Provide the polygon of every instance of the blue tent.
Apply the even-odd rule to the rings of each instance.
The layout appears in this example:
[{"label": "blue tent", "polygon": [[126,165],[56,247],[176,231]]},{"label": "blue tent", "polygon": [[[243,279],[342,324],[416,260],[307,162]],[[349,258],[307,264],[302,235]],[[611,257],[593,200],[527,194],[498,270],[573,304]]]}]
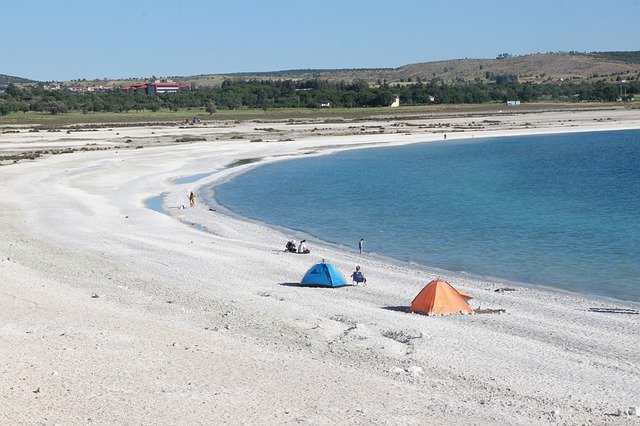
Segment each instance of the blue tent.
[{"label": "blue tent", "polygon": [[300,285],[305,286],[334,287],[339,287],[347,285],[347,281],[341,272],[336,267],[331,264],[328,264],[323,261],[316,264],[310,268],[301,280]]}]

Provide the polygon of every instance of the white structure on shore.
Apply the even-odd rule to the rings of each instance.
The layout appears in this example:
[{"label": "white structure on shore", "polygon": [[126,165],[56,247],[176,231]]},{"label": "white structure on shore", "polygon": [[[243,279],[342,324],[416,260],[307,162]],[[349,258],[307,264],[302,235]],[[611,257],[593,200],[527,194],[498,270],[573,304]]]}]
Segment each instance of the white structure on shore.
[{"label": "white structure on shore", "polygon": [[395,99],[391,104],[390,107],[394,108],[395,107],[399,107],[400,105],[400,100],[398,94],[397,96],[396,94]]}]

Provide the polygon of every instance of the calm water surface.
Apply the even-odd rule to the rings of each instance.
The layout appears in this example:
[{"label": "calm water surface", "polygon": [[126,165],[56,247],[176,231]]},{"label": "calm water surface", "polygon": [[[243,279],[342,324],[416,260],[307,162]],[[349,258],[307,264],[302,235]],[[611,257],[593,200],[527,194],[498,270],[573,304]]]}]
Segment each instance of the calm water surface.
[{"label": "calm water surface", "polygon": [[356,150],[330,155],[263,165],[217,187],[215,193],[209,188],[209,198],[244,216],[310,234],[326,241],[356,247],[360,238],[365,238],[365,250],[442,269],[559,288],[583,293],[640,301],[640,131],[615,131],[487,139]]}]

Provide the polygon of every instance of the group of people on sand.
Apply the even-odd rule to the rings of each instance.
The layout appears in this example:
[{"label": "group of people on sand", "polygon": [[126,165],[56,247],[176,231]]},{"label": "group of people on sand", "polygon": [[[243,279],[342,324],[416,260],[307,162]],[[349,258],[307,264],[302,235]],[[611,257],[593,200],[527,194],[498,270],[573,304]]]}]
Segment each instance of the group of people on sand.
[{"label": "group of people on sand", "polygon": [[292,239],[287,242],[285,250],[287,252],[303,254],[307,254],[311,251],[307,248],[306,244],[306,240],[301,240],[299,244],[296,244],[296,240]]},{"label": "group of people on sand", "polygon": [[[285,248],[285,252],[295,253],[302,254],[307,254],[311,252],[306,245],[306,240],[302,239],[298,245],[295,239],[290,239],[286,244]],[[361,268],[358,264],[355,269],[355,270],[351,275],[354,285],[362,284],[366,286],[367,280],[361,270]],[[359,253],[362,254],[363,250],[364,239],[360,239],[358,245]]]}]

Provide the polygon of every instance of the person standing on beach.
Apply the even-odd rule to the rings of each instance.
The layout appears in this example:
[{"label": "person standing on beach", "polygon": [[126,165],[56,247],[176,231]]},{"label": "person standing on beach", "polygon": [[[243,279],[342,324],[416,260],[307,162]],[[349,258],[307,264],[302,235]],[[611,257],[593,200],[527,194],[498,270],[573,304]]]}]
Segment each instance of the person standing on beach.
[{"label": "person standing on beach", "polygon": [[364,239],[361,238],[358,244],[359,252],[361,254],[363,253],[363,249]]},{"label": "person standing on beach", "polygon": [[195,206],[196,198],[195,193],[192,191],[191,191],[188,198],[189,200],[190,206],[193,207]]}]

